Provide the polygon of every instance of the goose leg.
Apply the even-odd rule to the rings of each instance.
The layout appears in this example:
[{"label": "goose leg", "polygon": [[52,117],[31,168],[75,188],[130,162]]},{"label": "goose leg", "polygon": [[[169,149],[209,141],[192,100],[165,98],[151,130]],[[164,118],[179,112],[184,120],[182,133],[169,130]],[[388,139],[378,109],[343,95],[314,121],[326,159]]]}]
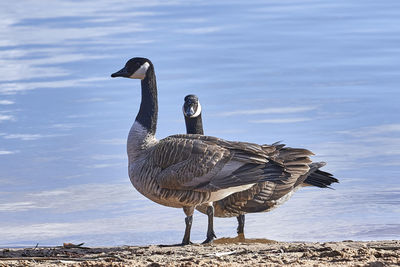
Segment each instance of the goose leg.
[{"label": "goose leg", "polygon": [[237,231],[238,235],[244,235],[244,229],[245,219],[245,215],[240,215],[238,216],[237,217],[238,224]]},{"label": "goose leg", "polygon": [[203,244],[211,243],[216,237],[215,233],[213,229],[213,225],[214,209],[213,205],[212,204],[208,206],[206,211],[208,218],[208,222],[207,237]]},{"label": "goose leg", "polygon": [[184,207],[183,209],[186,216],[185,221],[185,232],[181,245],[186,245],[191,244],[190,239],[190,235],[192,223],[194,210],[194,207]]}]

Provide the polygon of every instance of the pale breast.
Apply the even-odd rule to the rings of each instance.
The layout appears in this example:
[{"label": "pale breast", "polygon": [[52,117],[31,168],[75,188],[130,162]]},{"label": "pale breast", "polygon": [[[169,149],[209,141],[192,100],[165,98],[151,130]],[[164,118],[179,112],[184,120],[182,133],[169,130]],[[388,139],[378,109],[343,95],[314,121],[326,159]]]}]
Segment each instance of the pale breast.
[{"label": "pale breast", "polygon": [[160,187],[155,178],[161,170],[161,169],[152,165],[150,160],[143,158],[129,164],[129,174],[131,182],[136,189],[144,196],[157,203],[166,206],[180,208],[187,206],[195,206],[209,201],[210,197],[210,192],[202,192],[191,190],[178,190],[162,188]]}]

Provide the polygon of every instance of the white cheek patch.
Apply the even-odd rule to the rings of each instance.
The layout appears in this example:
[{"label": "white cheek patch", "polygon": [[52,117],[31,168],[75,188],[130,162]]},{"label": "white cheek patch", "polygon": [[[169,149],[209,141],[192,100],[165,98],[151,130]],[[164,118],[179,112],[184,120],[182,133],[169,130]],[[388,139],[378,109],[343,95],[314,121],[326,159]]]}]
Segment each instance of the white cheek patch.
[{"label": "white cheek patch", "polygon": [[150,66],[151,65],[147,62],[146,62],[140,66],[140,68],[135,71],[129,78],[136,79],[144,79],[147,71]]},{"label": "white cheek patch", "polygon": [[[200,115],[202,110],[201,111],[201,106],[199,101],[198,103],[198,107],[196,112],[191,116],[188,117],[192,118],[196,117]],[[184,104],[182,107],[183,114],[186,116],[186,112]]]},{"label": "white cheek patch", "polygon": [[195,111],[195,115],[194,113],[192,117],[196,117],[200,115],[202,110],[200,103],[199,101],[198,103],[198,107],[196,113]]}]

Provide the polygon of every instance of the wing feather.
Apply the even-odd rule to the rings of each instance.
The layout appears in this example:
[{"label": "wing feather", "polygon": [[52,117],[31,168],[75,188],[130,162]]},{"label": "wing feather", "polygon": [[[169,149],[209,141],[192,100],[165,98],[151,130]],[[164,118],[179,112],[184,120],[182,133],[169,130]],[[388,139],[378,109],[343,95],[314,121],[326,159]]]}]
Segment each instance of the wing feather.
[{"label": "wing feather", "polygon": [[162,188],[176,189],[180,190],[215,191],[222,189],[271,180],[278,181],[284,181],[289,177],[283,166],[279,163],[272,160],[268,154],[274,152],[273,146],[260,146],[256,144],[241,142],[232,142],[214,137],[199,135],[174,135],[161,140],[152,151],[153,165],[161,168],[160,172],[155,179]]}]

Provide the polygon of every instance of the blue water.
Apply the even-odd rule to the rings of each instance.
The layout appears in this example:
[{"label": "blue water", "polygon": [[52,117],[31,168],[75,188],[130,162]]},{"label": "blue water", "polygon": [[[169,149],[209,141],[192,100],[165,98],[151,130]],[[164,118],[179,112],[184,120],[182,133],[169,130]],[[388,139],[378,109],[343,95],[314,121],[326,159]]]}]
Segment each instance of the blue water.
[{"label": "blue water", "polygon": [[[400,51],[400,2],[394,0],[378,1],[189,1],[101,1],[17,1],[0,3],[0,173],[0,246],[58,245],[64,242],[86,242],[87,246],[105,245],[178,243],[183,236],[184,213],[180,210],[160,206],[142,197],[131,185],[127,175],[126,136],[139,107],[141,85],[138,81],[109,78],[110,74],[120,69],[130,57],[139,56],[150,58],[155,66],[159,91],[159,109],[158,138],[185,131],[181,107],[185,94],[198,94],[202,104],[205,133],[227,139],[269,144],[281,140],[289,146],[308,148],[316,154],[314,160],[328,162],[324,170],[331,172],[341,181],[331,190],[308,188],[298,191],[291,200],[272,212],[248,215],[246,219],[246,236],[292,241],[361,240],[398,239],[400,232],[400,121],[399,117]],[[216,219],[215,225],[217,237],[235,236],[236,218]],[[192,233],[193,241],[203,241],[206,230],[206,217],[196,212]]]}]

